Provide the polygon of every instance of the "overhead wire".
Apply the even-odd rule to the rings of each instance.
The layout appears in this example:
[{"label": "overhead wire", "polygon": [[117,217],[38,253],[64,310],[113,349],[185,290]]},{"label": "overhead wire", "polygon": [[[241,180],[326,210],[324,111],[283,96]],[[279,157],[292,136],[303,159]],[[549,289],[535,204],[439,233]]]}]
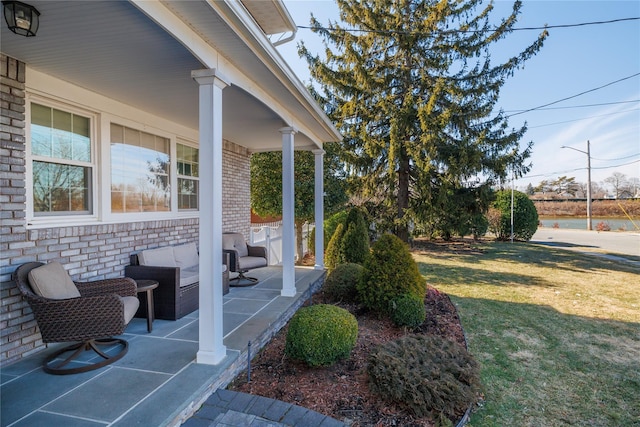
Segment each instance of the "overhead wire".
[{"label": "overhead wire", "polygon": [[[328,31],[334,31],[358,33],[391,34],[404,34],[408,35],[425,34],[442,34],[469,33],[473,34],[478,33],[496,32],[498,28],[482,30],[442,30],[425,32],[423,31],[384,30],[378,30],[354,28],[332,28],[320,26],[316,27],[309,26],[297,25],[297,29],[308,29],[312,30],[317,29]],[[547,25],[540,27],[519,27],[510,29],[510,31],[523,31],[542,30],[579,27],[585,26],[609,24],[636,20],[640,20],[640,17],[628,17],[602,21],[595,21],[571,24]]]},{"label": "overhead wire", "polygon": [[640,156],[640,152],[631,155],[618,158],[610,159],[604,159],[596,158],[592,156],[591,159],[601,161],[617,161],[626,159],[638,156]]},{"label": "overhead wire", "polygon": [[614,115],[631,112],[640,110],[640,108],[636,108],[634,109],[626,110],[614,112],[598,115],[581,118],[551,123],[533,126],[528,126],[528,129],[532,129],[550,126],[561,124],[569,123],[579,121],[602,117]]},{"label": "overhead wire", "polygon": [[595,88],[590,89],[574,95],[567,97],[545,104],[518,112],[505,116],[507,118],[522,114],[533,111],[571,99],[581,96],[588,93],[593,92],[618,83],[635,77],[640,75],[640,73],[637,73],[630,75]]},{"label": "overhead wire", "polygon": [[[526,175],[521,178],[528,178],[526,179],[533,178],[551,176],[557,176],[561,174],[564,174],[579,171],[586,170],[589,168],[583,167],[579,167],[581,168],[576,168],[568,170],[552,172],[536,174],[534,175]],[[599,170],[615,168],[629,165],[637,163],[640,163],[640,160],[636,160],[631,162],[618,165],[598,167],[591,167],[592,170],[596,169]]]},{"label": "overhead wire", "polygon": [[[591,169],[597,169],[601,170],[602,169],[609,169],[614,168],[631,165],[631,164],[640,163],[640,159],[638,160],[637,160],[622,164],[610,166],[595,167],[591,167]],[[584,169],[588,169],[586,168],[581,168]]]},{"label": "overhead wire", "polygon": [[[540,108],[536,111],[555,110],[563,109],[580,108],[591,107],[611,105],[616,105],[620,104],[640,102],[640,99],[634,99],[636,100],[621,101],[601,103],[591,104],[575,105],[571,106],[559,107]],[[513,112],[520,112],[526,110],[505,110],[506,113]]]}]

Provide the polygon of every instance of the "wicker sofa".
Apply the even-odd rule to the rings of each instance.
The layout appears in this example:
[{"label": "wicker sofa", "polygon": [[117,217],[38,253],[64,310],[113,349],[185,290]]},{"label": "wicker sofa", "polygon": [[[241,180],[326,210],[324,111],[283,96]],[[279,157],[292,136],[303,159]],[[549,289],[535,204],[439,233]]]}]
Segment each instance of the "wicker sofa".
[{"label": "wicker sofa", "polygon": [[[199,257],[195,243],[190,243],[185,245],[169,246],[145,250],[130,256],[131,265],[125,267],[125,276],[135,279],[147,279],[156,280],[159,284],[158,288],[154,290],[154,304],[155,318],[171,320],[177,320],[199,308]],[[223,294],[227,293],[229,289],[229,278],[228,255],[223,254]],[[146,304],[141,304],[136,317],[146,317]]]}]

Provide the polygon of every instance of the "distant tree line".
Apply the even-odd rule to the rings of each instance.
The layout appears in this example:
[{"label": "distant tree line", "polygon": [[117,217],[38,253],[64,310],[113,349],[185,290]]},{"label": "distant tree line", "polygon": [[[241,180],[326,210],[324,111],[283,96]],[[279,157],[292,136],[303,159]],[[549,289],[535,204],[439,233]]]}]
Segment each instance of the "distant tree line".
[{"label": "distant tree line", "polygon": [[[601,182],[591,182],[591,192],[592,198],[600,199],[605,198],[624,199],[637,197],[640,193],[640,178],[636,177],[628,177],[624,174],[615,171],[611,176],[606,178]],[[561,176],[553,180],[543,180],[536,186],[530,184],[525,188],[525,193],[531,196],[540,193],[553,196],[567,197],[585,198],[587,193],[587,184],[576,181],[575,177]]]}]

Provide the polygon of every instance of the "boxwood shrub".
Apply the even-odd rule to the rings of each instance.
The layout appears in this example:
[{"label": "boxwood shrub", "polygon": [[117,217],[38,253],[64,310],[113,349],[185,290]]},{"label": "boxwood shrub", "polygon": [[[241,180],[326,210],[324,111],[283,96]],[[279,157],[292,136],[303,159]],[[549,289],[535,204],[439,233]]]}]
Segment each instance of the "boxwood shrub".
[{"label": "boxwood shrub", "polygon": [[332,305],[320,304],[299,309],[290,321],[285,344],[285,354],[292,359],[303,361],[311,367],[331,365],[337,361],[348,357],[356,343],[358,331],[358,326],[356,318],[346,310]]},{"label": "boxwood shrub", "polygon": [[424,299],[416,297],[412,295],[405,294],[391,300],[389,304],[389,314],[391,319],[395,325],[410,328],[415,328],[421,325],[426,320],[426,312]]},{"label": "boxwood shrub", "polygon": [[353,302],[357,300],[357,291],[356,287],[364,269],[361,265],[353,263],[345,263],[339,265],[327,275],[324,283],[323,290],[329,298],[335,301]]}]

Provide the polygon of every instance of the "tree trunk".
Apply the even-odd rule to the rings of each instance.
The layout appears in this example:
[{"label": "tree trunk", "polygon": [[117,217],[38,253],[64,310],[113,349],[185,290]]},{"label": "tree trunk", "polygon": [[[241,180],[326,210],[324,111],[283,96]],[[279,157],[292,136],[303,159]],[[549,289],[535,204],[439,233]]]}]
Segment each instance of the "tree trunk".
[{"label": "tree trunk", "polygon": [[410,164],[408,156],[407,156],[402,148],[399,160],[398,179],[397,202],[397,218],[401,220],[396,229],[396,234],[402,241],[407,242],[409,241],[409,235],[408,224],[403,220],[405,212],[409,205],[409,172]]},{"label": "tree trunk", "polygon": [[297,258],[296,265],[302,265],[304,255],[303,250],[303,230],[304,222],[300,222],[296,221],[295,223],[296,241],[296,252]]}]

